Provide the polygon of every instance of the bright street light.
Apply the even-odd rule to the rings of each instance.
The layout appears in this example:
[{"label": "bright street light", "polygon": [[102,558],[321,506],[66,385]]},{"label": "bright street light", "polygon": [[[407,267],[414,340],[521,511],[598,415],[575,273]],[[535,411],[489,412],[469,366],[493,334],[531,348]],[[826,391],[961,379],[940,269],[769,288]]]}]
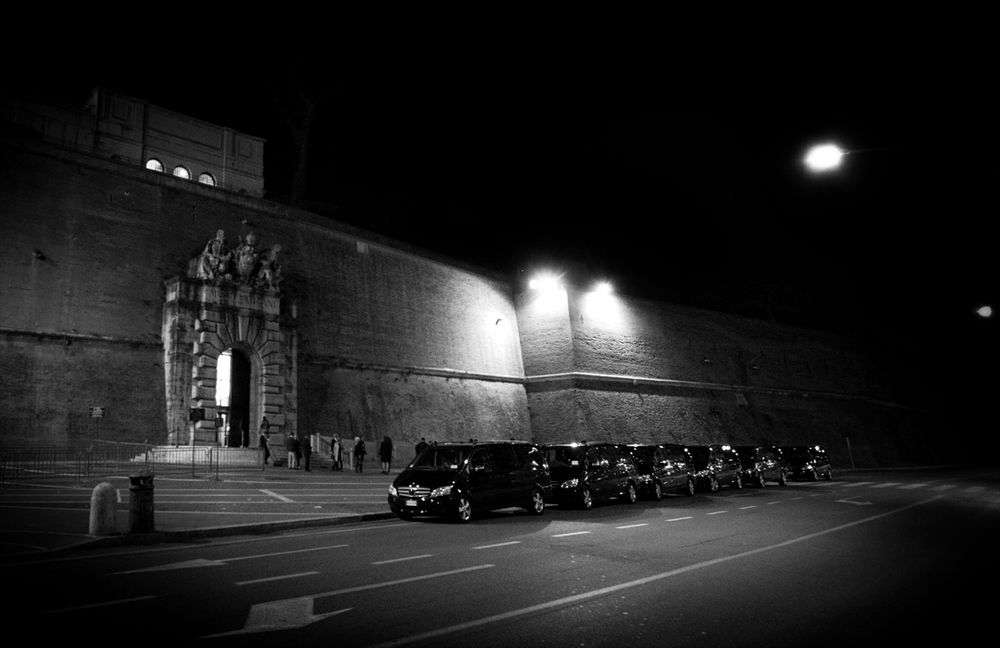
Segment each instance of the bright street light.
[{"label": "bright street light", "polygon": [[809,169],[814,172],[823,172],[835,169],[839,167],[846,152],[835,144],[829,143],[812,146],[805,156],[804,162]]}]

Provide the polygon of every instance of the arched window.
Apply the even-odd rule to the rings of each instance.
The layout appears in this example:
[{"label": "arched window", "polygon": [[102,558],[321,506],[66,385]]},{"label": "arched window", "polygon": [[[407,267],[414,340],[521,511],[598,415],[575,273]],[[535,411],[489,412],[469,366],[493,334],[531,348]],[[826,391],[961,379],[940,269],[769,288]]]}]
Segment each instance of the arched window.
[{"label": "arched window", "polygon": [[174,176],[186,179],[190,179],[190,173],[185,167],[181,166],[174,167],[173,174]]},{"label": "arched window", "polygon": [[217,186],[214,177],[209,172],[204,172],[199,175],[198,182],[204,184],[211,186]]},{"label": "arched window", "polygon": [[163,172],[164,170],[163,164],[157,159],[151,158],[146,162],[145,168],[151,170],[159,172]]}]

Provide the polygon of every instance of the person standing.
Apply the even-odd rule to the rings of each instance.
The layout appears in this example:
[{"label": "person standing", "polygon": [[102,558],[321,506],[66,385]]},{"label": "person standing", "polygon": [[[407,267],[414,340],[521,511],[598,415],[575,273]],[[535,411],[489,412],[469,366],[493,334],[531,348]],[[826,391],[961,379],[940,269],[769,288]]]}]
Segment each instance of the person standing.
[{"label": "person standing", "polygon": [[294,439],[294,447],[295,469],[297,470],[300,468],[302,460],[302,447],[301,440],[295,434]]},{"label": "person standing", "polygon": [[379,453],[382,466],[382,474],[389,474],[391,461],[393,452],[393,445],[390,437],[386,435],[381,442],[379,448]]},{"label": "person standing", "polygon": [[285,443],[285,448],[287,455],[288,468],[293,470],[296,466],[296,452],[297,442],[294,433],[290,433],[286,436]]},{"label": "person standing", "polygon": [[259,438],[259,447],[261,448],[263,455],[263,463],[265,466],[269,463],[271,455],[269,444],[269,423],[266,417],[263,417],[260,425]]},{"label": "person standing", "polygon": [[334,471],[342,471],[342,462],[343,446],[338,436],[334,435],[331,442],[331,453],[332,465],[331,469]]},{"label": "person standing", "polygon": [[366,453],[366,449],[364,441],[359,437],[355,437],[354,452],[353,451],[354,467],[355,471],[359,473],[363,472],[363,467],[364,457]]},{"label": "person standing", "polygon": [[308,434],[302,438],[301,450],[304,460],[304,471],[311,471],[311,461],[312,447],[311,438]]}]

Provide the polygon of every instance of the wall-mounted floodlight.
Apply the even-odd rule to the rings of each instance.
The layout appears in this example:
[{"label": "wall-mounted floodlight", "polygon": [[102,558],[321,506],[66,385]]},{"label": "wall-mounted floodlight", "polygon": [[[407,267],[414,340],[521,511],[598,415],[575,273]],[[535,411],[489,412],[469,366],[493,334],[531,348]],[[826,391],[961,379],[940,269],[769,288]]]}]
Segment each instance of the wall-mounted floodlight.
[{"label": "wall-mounted floodlight", "polygon": [[609,295],[613,292],[613,288],[610,282],[606,281],[600,281],[595,284],[594,289],[594,293],[601,295]]},{"label": "wall-mounted floodlight", "polygon": [[530,289],[546,292],[562,290],[563,288],[560,277],[549,273],[545,273],[536,276],[531,279],[528,284]]},{"label": "wall-mounted floodlight", "polygon": [[979,316],[983,318],[990,318],[993,313],[991,306],[985,305],[976,310],[976,312]]},{"label": "wall-mounted floodlight", "polygon": [[835,144],[829,143],[814,146],[809,149],[804,159],[804,162],[808,169],[814,172],[823,172],[833,170],[840,166],[846,152]]}]

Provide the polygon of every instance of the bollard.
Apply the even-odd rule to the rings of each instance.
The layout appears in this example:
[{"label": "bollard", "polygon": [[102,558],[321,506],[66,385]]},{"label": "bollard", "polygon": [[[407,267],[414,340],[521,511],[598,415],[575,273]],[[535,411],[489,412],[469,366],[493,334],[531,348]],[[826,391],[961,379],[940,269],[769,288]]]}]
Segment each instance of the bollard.
[{"label": "bollard", "polygon": [[89,529],[89,534],[99,536],[116,534],[116,490],[113,485],[107,482],[103,482],[94,487],[91,498]]},{"label": "bollard", "polygon": [[153,475],[135,475],[130,477],[130,498],[129,523],[130,533],[150,533],[155,531],[154,518]]}]

